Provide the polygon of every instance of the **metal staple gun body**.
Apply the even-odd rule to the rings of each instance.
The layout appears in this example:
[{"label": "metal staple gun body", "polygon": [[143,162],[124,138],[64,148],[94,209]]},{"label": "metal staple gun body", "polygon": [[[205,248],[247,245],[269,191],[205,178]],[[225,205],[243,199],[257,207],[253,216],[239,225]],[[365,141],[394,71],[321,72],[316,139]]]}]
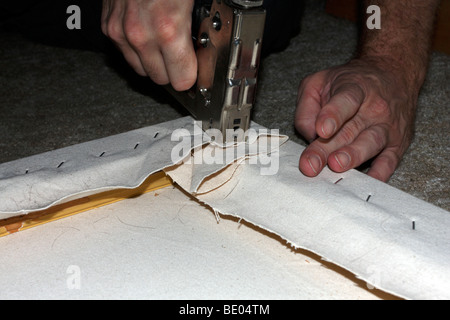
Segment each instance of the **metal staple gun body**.
[{"label": "metal staple gun body", "polygon": [[240,140],[249,127],[251,112],[255,99],[258,71],[265,20],[265,11],[262,7],[262,0],[197,0],[194,8],[192,28],[198,63],[198,74],[196,83],[189,91],[179,92],[170,87],[168,89],[171,93],[193,116],[196,120],[201,121],[203,130],[216,129],[221,131],[224,142]]}]

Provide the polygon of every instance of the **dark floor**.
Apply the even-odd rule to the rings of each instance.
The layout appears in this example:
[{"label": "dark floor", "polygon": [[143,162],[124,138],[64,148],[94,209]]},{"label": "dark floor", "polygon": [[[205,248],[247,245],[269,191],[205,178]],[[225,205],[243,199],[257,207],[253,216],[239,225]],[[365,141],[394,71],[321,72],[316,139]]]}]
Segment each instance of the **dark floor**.
[{"label": "dark floor", "polygon": [[[125,65],[100,53],[51,47],[33,43],[15,34],[0,33],[0,163],[106,136],[119,133],[188,115],[164,90],[152,84],[149,80],[138,77]],[[326,15],[323,10],[324,2],[309,0],[306,7],[301,32],[283,52],[269,56],[264,61],[260,76],[259,92],[252,120],[269,128],[278,128],[293,140],[303,144],[302,140],[294,133],[293,120],[298,84],[305,75],[333,65],[342,63],[350,58],[356,45],[357,29],[355,24]],[[390,184],[411,194],[450,211],[450,136],[450,119],[448,105],[450,101],[450,56],[434,52],[426,83],[420,96],[415,139]]]}]

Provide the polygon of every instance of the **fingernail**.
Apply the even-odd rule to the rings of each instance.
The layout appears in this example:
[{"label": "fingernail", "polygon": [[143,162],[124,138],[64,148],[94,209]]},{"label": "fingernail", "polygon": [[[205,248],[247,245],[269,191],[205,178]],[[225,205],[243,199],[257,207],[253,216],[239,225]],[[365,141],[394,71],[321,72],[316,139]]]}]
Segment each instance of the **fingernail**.
[{"label": "fingernail", "polygon": [[340,152],[336,154],[335,157],[336,160],[342,169],[346,169],[349,166],[351,159],[348,153],[344,152]]},{"label": "fingernail", "polygon": [[333,119],[329,118],[327,118],[324,122],[322,128],[322,132],[326,137],[330,136],[335,133],[336,127],[336,123]]},{"label": "fingernail", "polygon": [[316,174],[320,171],[321,165],[321,161],[319,157],[315,155],[312,155],[308,157],[308,161],[311,168],[314,172]]}]

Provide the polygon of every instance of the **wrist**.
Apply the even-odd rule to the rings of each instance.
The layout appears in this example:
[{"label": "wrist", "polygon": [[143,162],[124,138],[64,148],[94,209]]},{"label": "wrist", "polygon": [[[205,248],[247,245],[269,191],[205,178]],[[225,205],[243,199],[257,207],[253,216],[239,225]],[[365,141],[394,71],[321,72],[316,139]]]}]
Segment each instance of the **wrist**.
[{"label": "wrist", "polygon": [[404,88],[405,92],[412,97],[418,96],[420,89],[422,86],[425,79],[427,67],[426,63],[414,63],[401,57],[394,57],[391,55],[371,54],[363,53],[355,60],[359,60],[366,64],[378,69],[394,81],[397,86],[399,85]]}]

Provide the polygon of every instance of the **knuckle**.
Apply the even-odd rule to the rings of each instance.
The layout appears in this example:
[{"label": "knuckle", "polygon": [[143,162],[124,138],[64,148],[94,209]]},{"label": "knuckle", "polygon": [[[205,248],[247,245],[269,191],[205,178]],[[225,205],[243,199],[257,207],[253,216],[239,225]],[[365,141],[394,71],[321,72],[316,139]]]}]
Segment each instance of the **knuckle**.
[{"label": "knuckle", "polygon": [[340,132],[340,138],[345,146],[349,144],[353,141],[355,137],[354,131],[350,126],[346,126],[342,128]]},{"label": "knuckle", "polygon": [[351,143],[355,140],[356,136],[362,131],[362,126],[356,118],[354,118],[341,128],[340,132],[339,133],[339,137],[343,145],[347,145]]},{"label": "knuckle", "polygon": [[362,104],[361,103],[363,94],[361,89],[359,86],[355,85],[351,84],[353,85],[347,85],[345,90],[342,95],[342,98],[347,105],[351,105],[353,106]]},{"label": "knuckle", "polygon": [[310,74],[306,76],[300,81],[299,88],[299,93],[305,91],[307,92],[311,90],[318,90],[319,88],[323,88],[324,84],[324,80],[326,76],[326,70],[324,70],[316,73]]},{"label": "knuckle", "polygon": [[355,90],[355,92],[364,93],[365,85],[367,83],[366,76],[358,72],[350,70],[341,70],[332,78],[333,86],[332,91],[351,90]]},{"label": "knuckle", "polygon": [[304,78],[300,81],[299,88],[299,93],[303,92],[308,85],[311,76],[308,76]]},{"label": "knuckle", "polygon": [[302,114],[298,114],[295,119],[296,125],[299,131],[303,131],[304,129],[305,128],[310,125],[311,121],[312,122],[310,118]]},{"label": "knuckle", "polygon": [[127,39],[130,44],[134,47],[138,49],[140,49],[145,46],[148,40],[145,29],[140,25],[139,24],[129,20],[127,20],[124,24],[124,32]]},{"label": "knuckle", "polygon": [[167,16],[162,16],[158,18],[157,18],[155,22],[155,30],[159,40],[162,45],[163,45],[174,42],[175,41],[178,35],[178,28],[176,23],[171,17]]},{"label": "knuckle", "polygon": [[394,153],[390,153],[388,157],[388,155],[380,155],[377,159],[378,165],[385,168],[390,172],[394,172],[396,169],[399,162],[400,161],[398,156]]},{"label": "knuckle", "polygon": [[383,133],[378,130],[369,130],[368,133],[371,141],[378,152],[384,149],[386,142],[385,136],[384,133]]},{"label": "knuckle", "polygon": [[106,24],[105,29],[107,36],[112,40],[116,42],[121,42],[123,39],[123,33],[120,24],[111,21]]},{"label": "knuckle", "polygon": [[369,108],[370,116],[376,118],[383,117],[383,118],[392,116],[391,115],[391,111],[389,107],[389,105],[387,101],[381,98],[377,98],[372,104],[370,104]]}]

